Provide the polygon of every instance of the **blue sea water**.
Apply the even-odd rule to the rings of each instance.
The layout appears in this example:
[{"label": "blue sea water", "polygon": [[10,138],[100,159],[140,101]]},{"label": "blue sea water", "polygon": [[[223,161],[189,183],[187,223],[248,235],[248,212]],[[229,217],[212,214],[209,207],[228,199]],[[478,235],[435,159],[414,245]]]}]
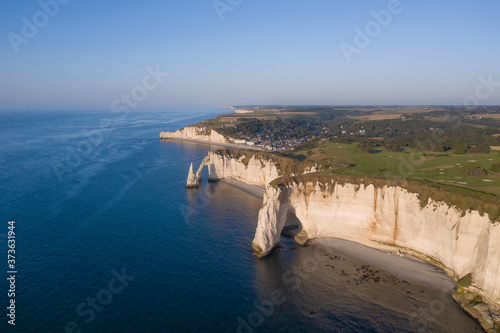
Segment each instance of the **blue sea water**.
[{"label": "blue sea water", "polygon": [[[120,114],[103,111],[0,111],[0,247],[4,277],[7,271],[7,221],[16,221],[16,308],[15,327],[7,324],[8,286],[5,277],[0,285],[0,303],[4,310],[0,322],[0,332],[311,332],[415,332],[419,331],[468,332],[479,329],[452,301],[432,317],[421,313],[430,306],[400,287],[388,284],[358,287],[331,269],[317,254],[326,257],[335,256],[334,251],[313,246],[296,248],[294,243],[286,240],[282,243],[289,251],[279,251],[267,258],[259,260],[252,258],[251,245],[262,201],[226,183],[204,183],[200,189],[184,188],[189,163],[202,161],[210,146],[190,143],[159,141],[158,136],[161,131],[171,131],[222,113],[221,109],[201,110],[143,110]],[[344,257],[339,265],[362,265]],[[411,315],[416,313],[420,321],[415,322]]]}]

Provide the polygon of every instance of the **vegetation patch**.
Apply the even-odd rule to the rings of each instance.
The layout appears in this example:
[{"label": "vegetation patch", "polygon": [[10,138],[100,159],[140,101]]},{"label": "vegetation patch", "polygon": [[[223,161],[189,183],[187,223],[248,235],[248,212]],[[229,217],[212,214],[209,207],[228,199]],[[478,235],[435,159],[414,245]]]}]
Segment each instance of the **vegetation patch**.
[{"label": "vegetation patch", "polygon": [[477,295],[475,295],[471,301],[470,303],[473,304],[483,303],[484,301],[482,297],[483,296]]},{"label": "vegetation patch", "polygon": [[494,163],[490,168],[491,170],[496,172],[500,172],[500,162],[498,163]]},{"label": "vegetation patch", "polygon": [[466,168],[466,176],[471,177],[477,177],[482,178],[486,177],[488,173],[487,172],[485,169],[478,166],[476,167],[470,167]]},{"label": "vegetation patch", "polygon": [[452,185],[432,182],[427,180],[417,179],[411,179],[404,188],[413,193],[418,194],[420,202],[422,208],[426,206],[429,198],[437,202],[444,202],[461,210],[464,214],[470,210],[475,210],[479,212],[482,217],[487,212],[492,223],[496,221],[500,214],[500,203],[496,195],[480,191]]},{"label": "vegetation patch", "polygon": [[474,274],[470,273],[457,280],[457,286],[460,288],[468,288],[472,283],[473,279],[473,275]]}]

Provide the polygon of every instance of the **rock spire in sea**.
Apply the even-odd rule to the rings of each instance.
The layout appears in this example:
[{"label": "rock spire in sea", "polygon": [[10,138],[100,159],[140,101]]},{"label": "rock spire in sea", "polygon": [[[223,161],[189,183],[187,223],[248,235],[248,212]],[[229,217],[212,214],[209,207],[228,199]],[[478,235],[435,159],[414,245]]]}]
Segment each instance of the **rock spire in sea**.
[{"label": "rock spire in sea", "polygon": [[193,170],[193,164],[191,163],[187,180],[186,187],[189,188],[193,188],[198,187],[200,186],[200,182],[198,177],[196,175]]}]

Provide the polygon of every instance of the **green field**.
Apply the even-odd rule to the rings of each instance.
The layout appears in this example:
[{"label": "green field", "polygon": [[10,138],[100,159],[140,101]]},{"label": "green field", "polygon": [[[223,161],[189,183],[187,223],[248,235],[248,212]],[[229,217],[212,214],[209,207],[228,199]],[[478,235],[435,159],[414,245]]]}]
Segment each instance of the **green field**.
[{"label": "green field", "polygon": [[[430,152],[417,151],[412,148],[407,148],[400,152],[391,152],[382,147],[377,147],[377,153],[363,153],[358,147],[358,143],[349,144],[329,142],[323,142],[317,147],[312,149],[295,151],[289,156],[315,162],[325,167],[331,167],[336,174],[353,175],[361,176],[365,175],[401,179],[419,179],[463,187],[478,191],[491,193],[500,196],[500,174],[489,170],[492,164],[500,162],[500,155],[496,152],[491,152],[487,154],[454,154],[450,152],[438,154]],[[484,177],[467,177],[465,169],[469,167],[479,167],[487,170],[488,174]]]}]

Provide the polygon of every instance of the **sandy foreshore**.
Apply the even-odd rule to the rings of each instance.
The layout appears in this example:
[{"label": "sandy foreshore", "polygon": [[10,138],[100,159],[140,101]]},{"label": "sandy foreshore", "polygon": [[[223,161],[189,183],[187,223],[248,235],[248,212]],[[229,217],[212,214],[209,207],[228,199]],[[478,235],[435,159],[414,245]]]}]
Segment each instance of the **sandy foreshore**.
[{"label": "sandy foreshore", "polygon": [[[270,257],[256,263],[257,267],[263,267],[268,270],[283,272],[283,278],[276,281],[277,288],[285,290],[289,287],[288,294],[290,298],[299,299],[305,314],[309,313],[310,318],[332,314],[342,317],[351,318],[360,314],[379,328],[372,331],[384,332],[484,332],[474,320],[463,312],[462,308],[453,300],[450,290],[454,287],[453,281],[440,269],[426,262],[406,256],[405,258],[356,243],[335,238],[320,238],[313,240],[307,247],[298,247],[294,241],[287,237],[282,237],[281,244]],[[263,270],[262,276],[269,275]]]},{"label": "sandy foreshore", "polygon": [[425,285],[437,291],[449,293],[455,288],[455,281],[442,269],[430,263],[405,253],[404,257],[399,256],[397,248],[388,249],[377,248],[375,244],[366,245],[347,240],[336,238],[319,238],[312,241],[312,243],[334,249],[338,253],[349,257],[385,271],[399,278],[415,284]]},{"label": "sandy foreshore", "polygon": [[160,139],[166,141],[172,140],[173,141],[189,142],[202,144],[220,147],[222,147],[234,149],[245,149],[259,151],[263,151],[263,149],[256,147],[252,147],[247,145],[241,144],[225,143],[221,143],[209,141],[198,140],[194,139],[180,138],[172,138],[168,139]]},{"label": "sandy foreshore", "polygon": [[262,200],[265,192],[265,188],[260,186],[248,184],[239,180],[231,178],[227,178],[220,181],[223,182],[239,189],[258,198]]}]

